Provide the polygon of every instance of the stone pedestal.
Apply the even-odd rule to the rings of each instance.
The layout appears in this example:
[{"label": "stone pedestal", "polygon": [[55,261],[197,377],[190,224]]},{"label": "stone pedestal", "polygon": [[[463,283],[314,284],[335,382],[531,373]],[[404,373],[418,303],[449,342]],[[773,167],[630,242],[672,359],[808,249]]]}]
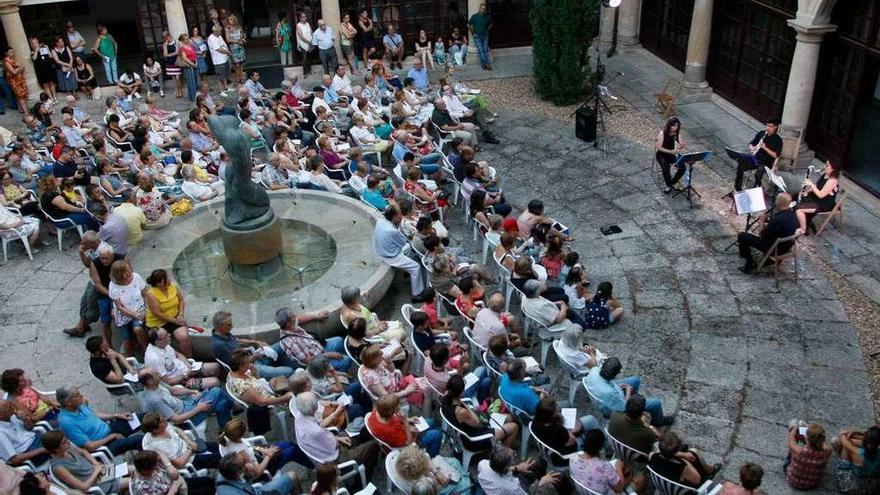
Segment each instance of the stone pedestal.
[{"label": "stone pedestal", "polygon": [[689,35],[683,86],[686,92],[698,93],[707,92],[709,86],[706,80],[706,66],[708,58],[711,38],[712,13],[714,0],[695,0],[693,13]]},{"label": "stone pedestal", "polygon": [[16,60],[24,69],[24,75],[27,83],[30,99],[35,99],[41,90],[37,80],[31,57],[31,52],[27,36],[24,29],[19,12],[19,6],[22,0],[0,0],[0,16],[8,45],[13,48]]},{"label": "stone pedestal", "polygon": [[270,221],[256,228],[248,230],[233,230],[224,223],[221,227],[221,231],[225,254],[232,266],[232,274],[237,277],[251,279],[265,279],[278,272],[281,267],[280,255],[283,245],[281,225],[277,217],[273,215]]}]

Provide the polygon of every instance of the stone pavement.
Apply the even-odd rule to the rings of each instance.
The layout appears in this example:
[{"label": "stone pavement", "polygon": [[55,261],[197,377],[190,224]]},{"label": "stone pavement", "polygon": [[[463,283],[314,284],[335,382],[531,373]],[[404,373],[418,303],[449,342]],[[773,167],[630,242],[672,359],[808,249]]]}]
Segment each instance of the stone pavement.
[{"label": "stone pavement", "polygon": [[[741,262],[734,252],[724,251],[741,225],[718,200],[732,176],[730,164],[717,159],[698,169],[695,183],[705,198],[691,209],[683,199],[661,195],[657,175],[649,173],[651,147],[616,135],[607,140],[608,156],[573,137],[573,122],[549,119],[517,109],[499,108],[501,116],[494,130],[503,143],[480,153],[499,170],[506,196],[518,204],[542,197],[550,214],[571,228],[576,237],[571,247],[579,252],[594,285],[608,279],[628,312],[621,323],[603,331],[588,331],[589,342],[605,353],[620,357],[626,374],[642,376],[645,395],[663,398],[665,411],[678,414],[674,427],[690,445],[705,451],[712,462],[725,462],[724,477],[735,480],[740,463],[754,460],[765,468],[764,491],[774,494],[794,493],[786,486],[780,469],[785,455],[786,423],[796,417],[823,423],[830,437],[844,427],[872,425],[874,418],[867,378],[854,327],[818,265],[826,252],[817,248],[818,258],[802,255],[798,282],[784,280],[777,291],[771,277],[745,276],[735,269]],[[64,383],[85,384],[85,395],[105,410],[112,404],[105,393],[88,375],[82,341],[65,338],[59,330],[73,323],[86,276],[80,268],[69,236],[64,253],[46,247],[30,263],[18,249],[0,271],[0,357],[5,366],[27,368],[38,387],[51,389]],[[712,102],[680,105],[686,131],[712,145],[745,143],[755,130]],[[847,211],[847,230],[838,237],[822,235],[821,241],[851,243],[836,256],[875,284],[880,276],[869,267],[870,251],[857,256],[854,246],[879,250],[877,222],[854,207]],[[633,75],[616,90],[638,106],[648,108],[651,95],[665,78],[662,65],[639,50],[613,59],[609,66]],[[462,79],[528,75],[528,55],[498,55],[493,74],[465,68]],[[460,208],[449,215],[454,241],[477,254],[479,247],[463,224]],[[406,281],[397,276],[394,290],[378,308],[383,315],[397,314],[400,303],[406,302]],[[623,233],[605,237],[598,230],[608,224],[619,224]],[[833,461],[822,489],[817,493],[833,493]],[[581,390],[575,404],[583,414],[590,409]],[[566,397],[563,380],[556,397]],[[556,369],[556,359],[550,355],[551,371]]]}]

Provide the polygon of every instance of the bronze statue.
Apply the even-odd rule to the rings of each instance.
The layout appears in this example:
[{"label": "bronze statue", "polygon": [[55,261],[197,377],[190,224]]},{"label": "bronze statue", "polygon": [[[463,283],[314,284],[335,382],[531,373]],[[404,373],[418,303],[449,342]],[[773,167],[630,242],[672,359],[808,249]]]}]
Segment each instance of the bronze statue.
[{"label": "bronze statue", "polygon": [[227,229],[239,231],[256,229],[273,221],[274,215],[267,192],[261,185],[252,181],[251,176],[253,165],[251,154],[251,139],[238,128],[240,122],[236,116],[212,116],[208,118],[208,124],[215,137],[227,152],[228,164],[225,170],[225,212],[223,222]]}]

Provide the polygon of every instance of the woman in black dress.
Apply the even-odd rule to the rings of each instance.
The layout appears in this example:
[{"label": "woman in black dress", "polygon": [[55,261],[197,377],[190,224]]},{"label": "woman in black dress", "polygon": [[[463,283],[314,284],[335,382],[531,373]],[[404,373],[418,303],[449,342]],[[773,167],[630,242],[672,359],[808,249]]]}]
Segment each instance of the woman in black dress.
[{"label": "woman in black dress", "polygon": [[685,167],[682,163],[678,165],[675,175],[671,176],[671,167],[676,161],[679,150],[685,146],[681,139],[681,124],[679,119],[673,116],[668,119],[662,131],[658,134],[655,144],[656,158],[661,167],[665,184],[664,194],[668,194],[679,180],[685,172]]},{"label": "woman in black dress", "polygon": [[364,66],[369,68],[369,56],[373,55],[376,51],[374,44],[373,22],[367,9],[362,10],[358,19],[358,31],[356,41],[357,48],[362,54]]},{"label": "woman in black dress", "polygon": [[80,89],[86,94],[87,98],[92,99],[94,94],[94,90],[97,86],[95,75],[91,65],[84,62],[81,56],[74,56],[74,64],[75,76]]},{"label": "woman in black dress", "polygon": [[64,44],[63,38],[58,37],[51,53],[53,62],[55,63],[58,88],[61,91],[72,95],[77,89],[77,84],[76,77],[73,65],[73,55],[69,47]]},{"label": "woman in black dress", "polygon": [[55,64],[52,57],[51,50],[46,44],[41,42],[37,37],[30,38],[31,54],[37,79],[41,87],[52,100],[56,101],[55,87],[56,89],[56,79]]},{"label": "woman in black dress", "polygon": [[827,160],[824,172],[817,182],[813,183],[810,177],[806,179],[803,186],[807,191],[806,197],[796,205],[795,210],[803,235],[808,235],[808,228],[812,229],[812,218],[818,213],[831,211],[836,203],[836,195],[839,189],[839,180],[840,168]]}]

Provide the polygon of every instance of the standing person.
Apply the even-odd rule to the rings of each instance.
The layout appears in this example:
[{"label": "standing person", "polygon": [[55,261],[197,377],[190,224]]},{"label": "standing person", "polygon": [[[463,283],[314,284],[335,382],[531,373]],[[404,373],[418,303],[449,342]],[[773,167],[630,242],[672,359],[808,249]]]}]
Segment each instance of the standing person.
[{"label": "standing person", "polygon": [[293,65],[293,49],[291,39],[292,30],[285,10],[278,13],[278,22],[275,29],[275,43],[278,49],[282,66],[285,67]]},{"label": "standing person", "polygon": [[685,145],[681,138],[681,121],[674,116],[669,118],[655,140],[655,156],[661,167],[665,184],[664,194],[668,194],[683,175],[685,172],[685,164],[678,164],[676,173],[674,177],[670,174],[671,166],[676,163],[679,150],[683,149]]},{"label": "standing person", "polygon": [[165,60],[165,70],[167,76],[174,79],[175,83],[175,98],[182,98],[182,82],[181,77],[182,70],[177,64],[179,54],[179,47],[168,31],[163,31],[162,55]]},{"label": "standing person", "polygon": [[395,63],[398,69],[402,69],[402,61],[405,51],[402,37],[396,30],[393,24],[389,24],[387,28],[387,33],[383,38],[383,43],[385,50],[385,57],[389,64],[391,70],[395,69]]},{"label": "standing person", "polygon": [[303,76],[309,75],[311,71],[311,66],[309,58],[309,54],[312,46],[312,29],[308,21],[305,13],[301,12],[299,15],[299,21],[296,26],[296,30],[297,46],[299,51],[303,58],[302,65]]},{"label": "standing person", "polygon": [[415,58],[421,59],[423,67],[427,67],[429,63],[432,71],[435,70],[434,60],[432,54],[433,50],[432,47],[432,43],[428,37],[426,31],[423,29],[419,31],[419,37],[415,44]]},{"label": "standing person", "polygon": [[374,45],[374,26],[368,10],[364,8],[361,12],[358,19],[359,32],[357,36],[357,46],[362,54],[363,63],[365,68],[369,68],[369,57],[375,53],[376,49]]},{"label": "standing person", "polygon": [[56,84],[56,76],[53,59],[50,48],[36,37],[30,38],[31,56],[34,66],[38,82],[42,89],[50,98],[54,102],[56,98],[55,92]]},{"label": "standing person", "polygon": [[228,86],[231,74],[230,67],[230,51],[228,46],[222,35],[222,27],[218,24],[213,24],[212,31],[208,38],[208,45],[211,57],[217,77],[218,91],[219,95],[223,97],[227,96],[226,91],[229,89]]},{"label": "standing person", "polygon": [[178,41],[180,44],[178,61],[184,77],[187,89],[187,93],[189,101],[195,101],[197,91],[199,84],[198,80],[197,49],[188,34],[184,33],[179,36]]},{"label": "standing person", "polygon": [[319,53],[319,57],[322,64],[323,74],[332,74],[337,67],[338,63],[335,47],[335,38],[332,28],[328,27],[323,19],[318,19],[318,29],[313,33],[312,40],[313,45],[317,46]]},{"label": "standing person", "polygon": [[492,70],[490,62],[488,41],[489,31],[492,27],[492,22],[491,17],[487,12],[487,4],[481,3],[479,7],[479,12],[471,16],[468,25],[469,31],[474,38],[475,44],[477,48],[482,68],[485,70]]},{"label": "standing person", "polygon": [[240,84],[244,83],[243,66],[246,60],[246,54],[244,46],[246,42],[246,37],[238,19],[235,15],[229,15],[226,22],[226,39],[230,49],[232,66],[235,72],[235,80]]},{"label": "standing person", "polygon": [[200,28],[194,25],[191,29],[191,39],[197,54],[197,68],[199,77],[202,78],[207,73],[209,68],[207,63],[208,47],[206,40],[201,34]]},{"label": "standing person", "polygon": [[69,46],[74,56],[79,56],[81,57],[85,55],[86,43],[84,37],[76,30],[72,21],[66,21],[66,35]]},{"label": "standing person", "polygon": [[6,52],[3,62],[3,67],[5,71],[6,77],[14,95],[18,105],[18,111],[23,114],[26,113],[26,101],[28,97],[28,90],[26,81],[23,73],[24,69],[15,58],[13,48],[9,47]]},{"label": "standing person", "polygon": [[93,70],[90,64],[86,63],[80,55],[75,55],[74,62],[75,77],[79,88],[84,92],[87,98],[91,99],[96,98],[95,93],[95,89],[97,86],[96,78]]},{"label": "standing person", "polygon": [[347,61],[352,75],[358,75],[356,57],[354,49],[354,44],[357,34],[357,30],[350,21],[350,15],[346,12],[342,17],[342,21],[340,25],[340,46],[343,58]]},{"label": "standing person", "polygon": [[759,185],[762,178],[765,172],[763,168],[767,167],[775,170],[775,162],[782,150],[783,146],[782,140],[778,133],[780,121],[777,117],[767,121],[765,130],[759,131],[749,144],[749,149],[753,155],[752,161],[744,160],[740,160],[737,166],[734,188],[737,191],[742,190],[742,185],[744,173],[749,170],[755,170],[755,186]]},{"label": "standing person", "polygon": [[96,55],[102,59],[106,77],[109,83],[114,85],[118,82],[117,61],[117,52],[118,46],[113,36],[109,34],[105,25],[97,25],[98,36],[92,50]]},{"label": "standing person", "polygon": [[2,100],[5,99],[9,106],[12,107],[16,105],[16,99],[14,96],[13,92],[8,83],[5,75],[6,73],[4,65],[0,65],[0,115],[5,114],[5,107]]}]

